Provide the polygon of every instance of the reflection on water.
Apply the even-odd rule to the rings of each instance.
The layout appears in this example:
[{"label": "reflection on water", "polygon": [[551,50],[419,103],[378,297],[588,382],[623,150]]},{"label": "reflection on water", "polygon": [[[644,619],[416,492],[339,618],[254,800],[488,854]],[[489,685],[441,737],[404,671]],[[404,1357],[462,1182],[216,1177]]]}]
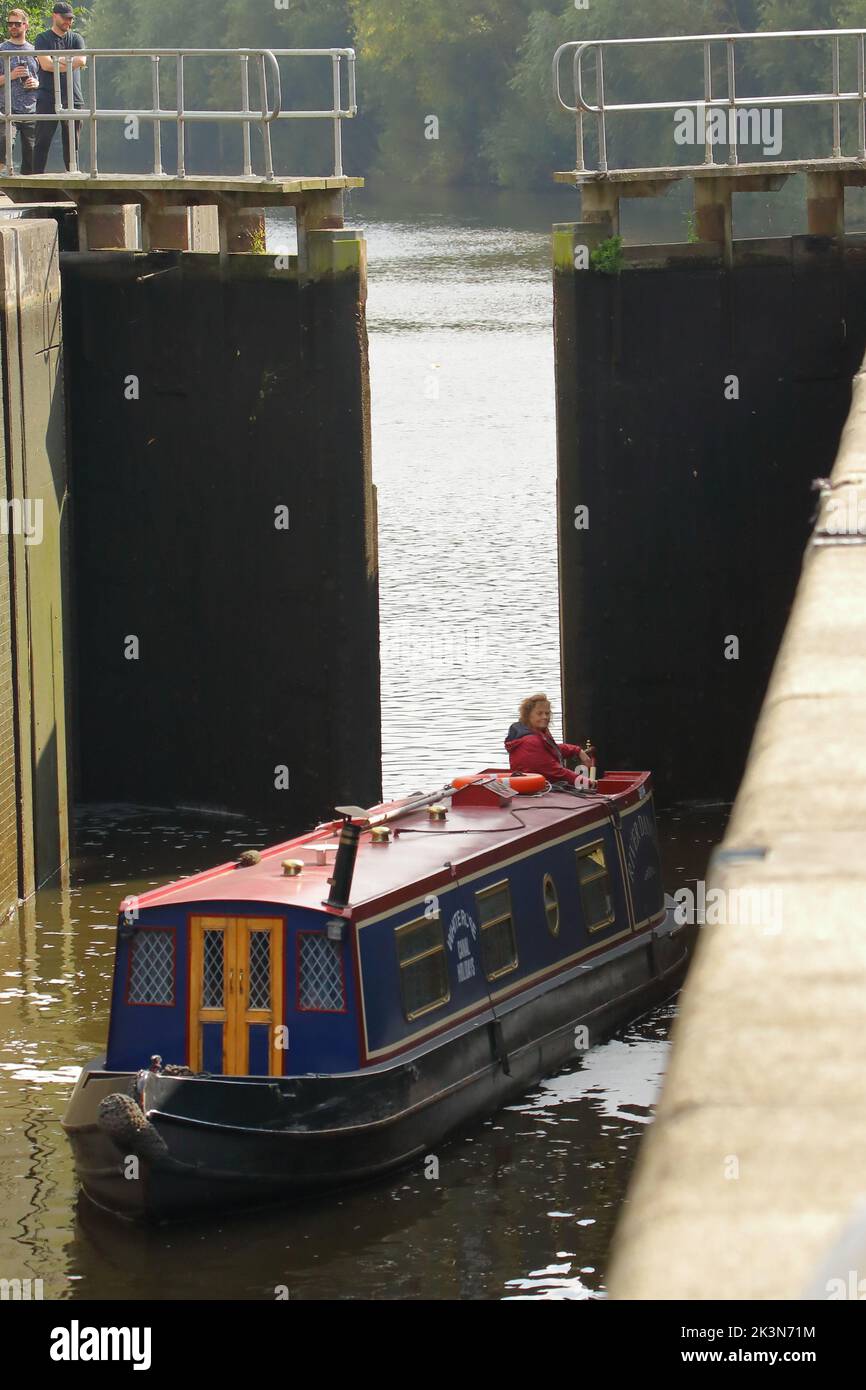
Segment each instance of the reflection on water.
[{"label": "reflection on water", "polygon": [[[512,1298],[560,1298],[577,1299],[599,1297],[604,1287],[601,1270],[622,1192],[618,1183],[608,1203],[601,1205],[597,1199],[610,1163],[620,1172],[629,1172],[641,1126],[649,1122],[660,1091],[669,1051],[669,1028],[676,1011],[671,1003],[653,1011],[617,1037],[587,1052],[578,1070],[564,1072],[544,1082],[539,1091],[513,1110],[548,1128],[551,1151],[570,1158],[580,1170],[567,1185],[570,1210],[546,1212],[549,1219],[566,1223],[573,1249],[555,1251],[556,1262],[506,1282]],[[566,1125],[582,1125],[585,1133],[588,1110],[598,1122],[599,1133],[610,1136],[605,1147],[613,1156],[589,1158]],[[573,1195],[581,1183],[588,1197],[587,1214]],[[622,1123],[605,1124],[605,1119]]]},{"label": "reflection on water", "polygon": [[[368,1187],[273,1212],[148,1231],[125,1227],[77,1200],[70,1152],[58,1123],[78,1066],[104,1049],[113,958],[113,929],[119,898],[281,838],[283,828],[155,810],[109,807],[88,810],[80,819],[72,888],[42,891],[15,925],[0,929],[0,1278],[43,1278],[46,1298],[272,1298],[280,1285],[294,1298],[594,1298],[603,1295],[607,1250],[641,1135],[649,1118],[664,1067],[672,1008],[658,1009],[511,1107],[440,1147],[438,1179],[425,1178],[423,1165]],[[416,191],[401,198],[399,210],[357,201],[351,220],[363,224],[369,241],[375,471],[379,493],[386,794],[433,785],[497,759],[518,698],[542,687],[556,700],[559,683],[551,310],[548,262],[549,224],[575,216],[573,194],[530,199],[423,196]],[[662,853],[670,892],[703,874],[708,848],[722,836],[724,807],[672,811],[662,817]]]}]

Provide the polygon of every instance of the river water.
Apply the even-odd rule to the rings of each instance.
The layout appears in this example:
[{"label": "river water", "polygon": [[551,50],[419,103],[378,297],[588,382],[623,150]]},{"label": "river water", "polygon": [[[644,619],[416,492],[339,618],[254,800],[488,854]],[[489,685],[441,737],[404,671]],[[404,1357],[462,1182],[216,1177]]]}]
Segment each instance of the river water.
[{"label": "river water", "polygon": [[[0,929],[0,1277],[42,1279],[45,1298],[274,1298],[276,1289],[292,1298],[601,1298],[614,1222],[663,1077],[675,1004],[656,1009],[503,1112],[460,1133],[425,1165],[359,1190],[318,1198],[281,1211],[140,1231],[106,1218],[77,1197],[70,1152],[58,1123],[79,1065],[104,1048],[113,955],[113,927],[119,897],[228,859],[238,850],[282,838],[282,830],[243,820],[215,820],[156,809],[101,807],[81,811],[71,889],[43,889],[17,925]],[[348,221],[364,228],[369,243],[374,456],[380,523],[384,776],[385,795],[434,786],[501,758],[503,736],[522,695],[544,688],[558,706],[559,678],[555,530],[555,459],[549,232],[551,222],[574,219],[573,193],[527,196],[379,190],[354,196]],[[726,807],[673,807],[660,816],[666,885],[671,891],[703,875],[709,848],[722,836]],[[273,219],[268,242],[277,251],[290,246],[291,230]]]}]

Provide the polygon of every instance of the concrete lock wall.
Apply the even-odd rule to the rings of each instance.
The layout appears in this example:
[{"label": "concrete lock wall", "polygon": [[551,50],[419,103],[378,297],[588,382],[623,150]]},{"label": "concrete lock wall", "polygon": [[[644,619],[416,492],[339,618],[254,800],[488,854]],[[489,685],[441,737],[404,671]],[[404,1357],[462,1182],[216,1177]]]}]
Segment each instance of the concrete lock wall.
[{"label": "concrete lock wall", "polygon": [[10,914],[18,902],[59,871],[65,876],[68,850],[64,597],[68,558],[61,317],[56,223],[52,221],[0,222],[0,369],[2,373],[2,437],[0,557],[0,920]]},{"label": "concrete lock wall", "polygon": [[83,798],[197,805],[260,813],[295,830],[342,802],[373,802],[380,794],[380,741],[377,556],[370,460],[364,245],[356,233],[316,233],[318,252],[301,274],[293,257],[99,251],[63,257],[74,500],[80,793]]},{"label": "concrete lock wall", "polygon": [[[18,743],[16,731],[15,706],[14,622],[11,543],[8,537],[2,539],[0,555],[0,922],[5,921],[16,908],[19,896],[19,858],[20,840],[18,788]],[[5,463],[0,472],[0,505],[6,514],[10,490]]]},{"label": "concrete lock wall", "polygon": [[866,345],[866,243],[856,236],[842,244],[815,237],[736,242],[730,270],[710,245],[626,248],[626,266],[620,275],[575,267],[575,249],[599,234],[595,226],[567,224],[554,230],[559,533],[564,714],[569,738],[592,736],[608,766],[653,767],[659,792],[665,798],[733,797],[790,605],[814,506],[808,484],[830,468],[850,399],[850,382]]},{"label": "concrete lock wall", "polygon": [[610,1293],[623,1299],[863,1299],[866,1288],[866,1216],[862,1159],[866,1151],[866,1042],[863,1029],[866,959],[863,907],[866,896],[866,521],[866,373],[855,380],[852,407],[830,483],[822,492],[817,525],[807,548],[796,600],[759,721],[728,833],[708,877],[706,919],[675,1027],[673,1053],[656,1119],[645,1141],[615,1243]]}]

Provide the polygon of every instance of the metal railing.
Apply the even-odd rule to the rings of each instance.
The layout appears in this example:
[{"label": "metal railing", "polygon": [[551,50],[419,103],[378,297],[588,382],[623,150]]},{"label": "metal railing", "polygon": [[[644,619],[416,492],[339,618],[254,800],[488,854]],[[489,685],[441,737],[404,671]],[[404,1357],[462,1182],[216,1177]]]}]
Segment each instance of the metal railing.
[{"label": "metal railing", "polygon": [[[333,176],[342,177],[342,121],[357,115],[355,61],[355,50],[343,48],[325,49],[124,49],[92,48],[83,50],[40,51],[38,56],[52,59],[55,111],[41,114],[12,112],[11,70],[21,64],[23,56],[37,56],[28,49],[25,54],[2,51],[6,173],[11,169],[13,126],[34,122],[81,122],[89,131],[89,169],[80,170],[76,139],[69,140],[70,173],[91,176],[116,172],[98,168],[98,122],[136,121],[153,123],[153,175],[186,178],[186,128],[189,123],[224,122],[242,127],[244,177],[253,176],[251,130],[255,124],[261,131],[265,179],[275,179],[271,133],[274,123],[299,119],[329,121],[333,127]],[[232,110],[188,109],[185,104],[185,64],[189,58],[223,59],[238,64],[239,106]],[[283,110],[280,60],[284,58],[314,58],[331,60],[332,107],[324,110]],[[100,108],[97,81],[101,59],[142,59],[150,62],[152,106]],[[75,107],[72,73],[62,75],[61,64],[75,56],[86,58],[87,66],[78,69],[88,89],[84,106]],[[177,143],[177,172],[167,175],[163,167],[162,136],[165,124],[175,127]],[[164,105],[165,75],[169,70],[175,85],[175,106]],[[256,79],[256,104],[251,104],[251,66]],[[347,71],[346,103],[343,107],[343,60]],[[65,101],[61,87],[65,79]]]},{"label": "metal railing", "polygon": [[[832,105],[833,111],[833,142],[831,159],[842,159],[841,136],[841,105],[853,103],[857,106],[858,138],[858,159],[866,161],[866,29],[837,29],[829,30],[781,31],[564,42],[558,49],[553,60],[554,87],[559,106],[576,116],[576,171],[585,171],[584,116],[594,116],[597,122],[598,172],[611,172],[608,165],[606,115],[613,113],[672,111],[698,106],[733,111],[749,108]],[[692,97],[677,101],[606,103],[605,95],[604,55],[610,48],[639,48],[662,45],[699,45],[703,51],[704,98]],[[737,92],[736,46],[757,40],[801,39],[810,41],[818,38],[831,38],[832,91],[792,95],[740,97]],[[851,40],[856,50],[857,90],[841,91],[840,80],[843,41]],[[717,44],[725,44],[727,89],[724,96],[713,94],[713,46]],[[596,103],[590,103],[584,97],[583,60],[590,50],[596,54]],[[562,56],[571,50],[575,105],[564,100],[561,84]],[[736,121],[729,121],[728,165],[739,163]],[[713,143],[707,127],[704,164],[713,164]]]}]

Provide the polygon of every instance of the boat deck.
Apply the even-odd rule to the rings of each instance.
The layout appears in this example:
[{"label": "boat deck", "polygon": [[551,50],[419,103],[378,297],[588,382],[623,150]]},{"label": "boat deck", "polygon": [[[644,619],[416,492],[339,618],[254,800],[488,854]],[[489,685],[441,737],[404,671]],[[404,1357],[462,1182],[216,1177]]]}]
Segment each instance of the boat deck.
[{"label": "boat deck", "polygon": [[[508,806],[452,806],[450,792],[440,798],[449,807],[445,821],[431,821],[426,807],[397,816],[390,822],[392,837],[390,844],[374,845],[367,830],[361,836],[352,885],[352,905],[337,916],[365,917],[406,895],[407,888],[418,895],[527,850],[550,837],[551,828],[559,826],[564,834],[584,823],[588,826],[609,816],[612,804],[620,811],[645,797],[650,775],[646,772],[614,772],[598,782],[598,792],[575,796],[555,790],[529,797],[515,795]],[[322,911],[333,869],[341,821],[335,821],[263,851],[260,863],[240,868],[235,860],[139,896],[139,909],[185,903],[244,902],[278,904]],[[304,859],[303,871],[292,878],[283,874],[282,861],[287,858]],[[401,800],[369,809],[371,820],[399,810]]]}]

